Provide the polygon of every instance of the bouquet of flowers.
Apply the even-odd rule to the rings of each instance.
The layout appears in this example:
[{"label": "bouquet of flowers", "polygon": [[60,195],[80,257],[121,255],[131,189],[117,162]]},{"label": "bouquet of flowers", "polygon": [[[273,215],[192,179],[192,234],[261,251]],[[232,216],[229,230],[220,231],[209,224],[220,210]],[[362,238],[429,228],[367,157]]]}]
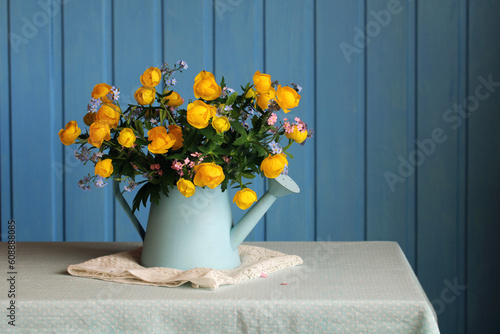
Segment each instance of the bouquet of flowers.
[{"label": "bouquet of flowers", "polygon": [[[137,104],[129,104],[125,111],[118,102],[120,93],[119,88],[103,83],[97,84],[92,92],[87,114],[82,119],[89,128],[83,134],[76,121],[70,121],[58,132],[63,145],[80,144],[74,156],[85,163],[92,162],[95,166],[95,173],[80,180],[78,185],[84,190],[90,190],[91,183],[100,188],[105,185],[108,178],[119,181],[125,181],[124,191],[131,191],[141,185],[133,201],[133,210],[139,209],[141,203],[146,204],[148,199],[158,204],[161,194],[167,195],[175,187],[186,197],[192,196],[198,187],[214,188],[220,185],[223,192],[229,185],[240,189],[235,195],[233,201],[242,209],[248,209],[257,199],[257,195],[243,179],[252,179],[259,174],[271,179],[288,172],[288,158],[294,158],[287,151],[293,143],[303,144],[312,132],[303,121],[296,117],[293,122],[285,118],[279,121],[277,111],[282,110],[285,114],[299,105],[301,87],[295,83],[284,87],[272,81],[270,75],[256,71],[253,77],[253,85],[249,83],[238,92],[226,86],[224,77],[218,85],[212,73],[203,70],[196,76],[193,88],[195,100],[188,103],[185,109],[180,108],[186,102],[172,87],[177,83],[173,75],[189,68],[185,61],[179,61],[172,67],[165,63],[161,68],[149,67],[140,77],[141,87],[133,94]],[[283,148],[280,143],[285,137],[288,142]]]}]

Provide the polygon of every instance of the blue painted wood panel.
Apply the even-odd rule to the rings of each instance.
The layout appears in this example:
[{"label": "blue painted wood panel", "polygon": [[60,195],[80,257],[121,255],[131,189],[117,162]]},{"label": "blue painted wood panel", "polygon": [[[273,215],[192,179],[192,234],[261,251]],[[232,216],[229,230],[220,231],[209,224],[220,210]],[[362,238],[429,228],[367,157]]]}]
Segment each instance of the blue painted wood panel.
[{"label": "blue painted wood panel", "polygon": [[[294,159],[290,159],[290,173],[303,192],[279,200],[246,240],[395,240],[401,245],[437,312],[442,333],[484,333],[493,331],[499,296],[494,286],[499,273],[495,258],[500,252],[497,241],[500,191],[499,89],[495,84],[479,89],[479,94],[489,94],[469,116],[454,106],[471,102],[483,80],[500,82],[500,50],[495,36],[499,30],[499,1],[485,0],[401,1],[389,0],[353,1],[307,0],[279,1],[267,0],[153,0],[145,2],[126,0],[66,1],[0,0],[0,164],[2,241],[6,241],[6,223],[11,217],[18,221],[18,240],[115,241],[138,240],[137,234],[113,198],[110,187],[82,192],[76,183],[93,170],[74,159],[74,147],[63,147],[56,133],[70,120],[82,121],[93,85],[104,82],[121,87],[121,104],[131,102],[141,74],[147,67],[186,60],[190,69],[176,76],[176,89],[186,100],[193,99],[192,82],[201,69],[213,72],[219,81],[222,75],[233,89],[249,81],[257,68],[286,84],[294,82],[303,86],[301,105],[285,116],[291,119],[298,115],[316,131],[305,147],[293,147]],[[260,196],[265,190],[265,180],[257,180],[254,186]],[[429,144],[437,128],[441,143]],[[146,224],[148,209],[139,211],[140,220]],[[235,221],[244,213],[234,207]]]},{"label": "blue painted wood panel", "polygon": [[[111,1],[72,1],[63,6],[64,48],[64,120],[60,126],[72,120],[76,120],[84,132],[87,128],[83,121],[94,85],[101,82],[112,83],[112,38]],[[65,163],[67,167],[64,172],[65,198],[65,241],[81,241],[85,240],[108,241],[114,240],[113,216],[114,212],[114,202],[110,186],[100,190],[93,186],[91,192],[83,192],[78,186],[78,181],[88,174],[95,175],[91,164],[84,166],[74,158],[75,146],[67,146],[64,151]]]},{"label": "blue painted wood panel", "polygon": [[500,274],[498,259],[500,252],[500,244],[498,240],[500,233],[500,119],[500,45],[494,42],[500,29],[500,1],[470,1],[469,6],[469,20],[468,51],[469,59],[466,110],[468,130],[467,153],[467,190],[467,221],[467,328],[468,333],[492,333],[493,329],[498,330],[498,321],[500,292],[497,287]]},{"label": "blue painted wood panel", "polygon": [[[415,26],[410,24],[415,22],[415,9],[412,2],[390,2],[379,0],[368,2],[365,14],[366,26],[365,33],[358,32],[359,45],[366,48],[366,136],[367,145],[366,162],[367,240],[391,240],[398,241],[413,267],[415,263],[415,169],[411,166],[400,171],[401,161],[409,159],[409,154],[414,150],[415,130],[415,104],[410,102],[415,100],[414,63],[411,61],[415,51],[415,43],[410,43],[414,33]],[[398,182],[392,181],[398,177]]]},{"label": "blue painted wood panel", "polygon": [[316,182],[316,227],[318,240],[337,240],[341,241],[365,239],[365,64],[365,49],[351,49],[354,45],[353,37],[355,33],[353,26],[364,29],[364,1],[321,1],[316,4],[316,47],[315,72],[317,77],[314,88],[316,92],[316,111],[315,138],[317,146],[315,154]]},{"label": "blue painted wood panel", "polygon": [[0,223],[1,241],[6,240],[7,236],[7,223],[12,217],[11,207],[12,203],[11,198],[11,152],[10,148],[11,143],[10,118],[10,92],[9,63],[10,59],[9,36],[9,12],[7,0],[0,0],[0,45],[3,45],[0,49],[0,158],[0,182],[1,186],[0,199],[1,203],[0,208]]},{"label": "blue painted wood panel", "polygon": [[[279,80],[280,84],[285,85],[297,83],[303,87],[300,104],[285,115],[282,110],[277,113],[279,122],[285,117],[293,122],[295,116],[310,124],[315,124],[314,110],[315,100],[314,82],[315,78],[314,55],[314,1],[306,1],[294,0],[287,1],[285,6],[282,2],[271,1],[265,2],[265,73],[271,74],[271,80]],[[288,159],[289,165],[289,176],[302,187],[300,194],[278,199],[268,212],[266,216],[266,240],[280,241],[285,240],[315,240],[315,179],[313,162],[314,156],[315,140],[308,140],[307,145],[303,147],[296,145],[291,148],[290,152],[294,155],[294,159]]]},{"label": "blue painted wood panel", "polygon": [[464,145],[465,126],[455,128],[455,124],[448,122],[447,116],[453,105],[461,103],[464,97],[466,45],[459,42],[464,39],[465,23],[459,20],[464,4],[451,0],[435,2],[420,2],[418,6],[419,20],[417,30],[418,39],[417,68],[418,83],[417,90],[417,139],[415,148],[422,160],[417,167],[418,210],[417,255],[417,270],[422,284],[439,315],[440,326],[452,333],[463,333],[465,329],[465,317],[461,316],[461,306],[465,299],[465,295],[457,296],[454,303],[445,304],[441,299],[441,294],[447,283],[456,281],[463,286],[465,257],[460,258],[457,249],[460,239],[465,233],[461,224],[464,220],[465,211],[461,209],[465,203],[465,193],[459,182],[464,179],[465,164]]},{"label": "blue painted wood panel", "polygon": [[12,167],[10,177],[12,181],[12,215],[17,221],[17,237],[22,240],[35,238],[42,241],[47,241],[61,239],[63,235],[63,188],[52,162],[62,160],[62,149],[56,135],[60,127],[62,103],[61,56],[61,15],[49,15],[34,1],[9,1],[10,32],[20,35],[24,42],[18,45],[11,44],[10,52],[11,114],[11,161]]}]

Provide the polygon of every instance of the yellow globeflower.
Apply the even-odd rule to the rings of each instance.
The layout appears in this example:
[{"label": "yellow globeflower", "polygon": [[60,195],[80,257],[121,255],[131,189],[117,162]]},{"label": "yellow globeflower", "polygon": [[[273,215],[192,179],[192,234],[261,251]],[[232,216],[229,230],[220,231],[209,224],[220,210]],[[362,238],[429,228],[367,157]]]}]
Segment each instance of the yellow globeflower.
[{"label": "yellow globeflower", "polygon": [[273,87],[269,87],[271,88],[265,93],[259,94],[256,101],[258,106],[263,110],[264,110],[268,109],[270,101],[275,98],[276,95],[275,90]]},{"label": "yellow globeflower", "polygon": [[163,154],[167,152],[169,148],[171,148],[175,143],[175,137],[169,134],[168,133],[166,128],[162,126],[158,126],[148,131],[148,140],[152,142],[148,146],[148,150],[152,153],[159,154]]},{"label": "yellow globeflower", "polygon": [[276,100],[278,104],[285,113],[289,113],[290,109],[298,106],[301,96],[292,88],[287,86],[283,87],[279,84],[278,87],[276,94]]},{"label": "yellow globeflower", "polygon": [[297,125],[294,125],[293,128],[293,132],[289,133],[285,133],[285,136],[289,139],[291,139],[300,144],[301,143],[306,139],[307,139],[308,131],[304,129],[303,131],[299,131]]},{"label": "yellow globeflower", "polygon": [[143,86],[152,88],[156,86],[160,83],[162,77],[160,69],[159,69],[155,67],[151,67],[147,69],[146,70],[140,78],[140,81]]},{"label": "yellow globeflower", "polygon": [[201,163],[203,164],[195,165],[194,169],[196,173],[194,179],[194,184],[200,187],[207,186],[212,189],[216,188],[225,178],[222,168],[214,163]]},{"label": "yellow globeflower", "polygon": [[119,123],[120,119],[120,113],[121,111],[118,106],[114,105],[103,104],[98,111],[95,116],[95,121],[103,121],[107,123],[108,123],[111,128],[116,129]]},{"label": "yellow globeflower", "polygon": [[138,104],[143,105],[149,105],[153,103],[155,99],[155,96],[156,92],[155,88],[147,87],[141,87],[136,90],[134,97],[138,103]]},{"label": "yellow globeflower", "polygon": [[201,71],[195,78],[195,82],[193,86],[194,94],[197,99],[201,98],[205,100],[215,100],[220,96],[222,91],[220,86],[216,82],[213,74],[209,72],[205,71]]},{"label": "yellow globeflower", "polygon": [[172,91],[172,93],[164,98],[165,100],[169,100],[168,101],[166,104],[167,106],[174,107],[178,107],[184,103],[184,101],[178,93],[174,91]]},{"label": "yellow globeflower", "polygon": [[212,125],[214,129],[215,129],[217,133],[222,133],[230,129],[230,124],[228,118],[225,116],[214,116],[212,120]]},{"label": "yellow globeflower", "polygon": [[76,121],[71,121],[66,124],[65,129],[61,129],[58,133],[61,141],[64,145],[70,145],[74,143],[76,139],[81,134],[81,130],[78,126]]},{"label": "yellow globeflower", "polygon": [[95,85],[91,94],[92,97],[96,99],[101,98],[102,102],[110,103],[111,101],[109,100],[107,96],[111,91],[111,86],[105,83],[102,83]]},{"label": "yellow globeflower", "polygon": [[182,178],[178,180],[177,185],[179,192],[187,198],[191,196],[195,193],[195,185],[189,180],[187,180]]},{"label": "yellow globeflower", "polygon": [[104,160],[99,160],[95,166],[95,174],[100,176],[106,178],[112,175],[113,171],[112,159],[106,159]]},{"label": "yellow globeflower", "polygon": [[261,73],[261,72],[257,70],[254,75],[253,78],[254,85],[255,89],[259,94],[266,93],[271,87],[271,76],[268,74]]},{"label": "yellow globeflower", "polygon": [[206,103],[200,100],[195,100],[194,102],[189,104],[187,108],[187,113],[186,117],[189,124],[196,128],[201,129],[207,127],[211,118],[216,115],[216,109],[214,106],[206,104]]},{"label": "yellow globeflower", "polygon": [[100,148],[104,140],[111,140],[110,131],[110,127],[108,123],[103,121],[96,121],[90,125],[89,132],[88,143],[98,148]]},{"label": "yellow globeflower", "polygon": [[245,210],[250,207],[253,203],[257,201],[257,197],[256,193],[252,189],[246,188],[241,190],[236,193],[233,199],[233,201],[240,209]]},{"label": "yellow globeflower", "polygon": [[270,155],[263,160],[260,167],[260,170],[263,171],[265,176],[269,178],[275,178],[279,176],[283,171],[288,162],[285,154],[281,153],[280,154]]},{"label": "yellow globeflower", "polygon": [[136,137],[132,129],[128,128],[124,128],[126,129],[121,130],[117,140],[123,146],[128,148],[133,147],[136,140]]},{"label": "yellow globeflower", "polygon": [[180,126],[173,124],[172,124],[168,126],[168,133],[175,138],[175,142],[173,146],[172,145],[172,150],[176,150],[182,147],[183,145],[183,141],[182,130]]}]

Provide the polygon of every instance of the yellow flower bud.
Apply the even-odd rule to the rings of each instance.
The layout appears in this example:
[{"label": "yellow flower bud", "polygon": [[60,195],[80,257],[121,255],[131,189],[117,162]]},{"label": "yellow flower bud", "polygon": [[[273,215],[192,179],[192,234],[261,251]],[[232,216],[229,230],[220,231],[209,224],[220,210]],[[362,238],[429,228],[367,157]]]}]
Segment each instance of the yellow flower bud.
[{"label": "yellow flower bud", "polygon": [[195,193],[195,185],[190,181],[182,178],[178,180],[177,185],[179,192],[187,198],[191,196]]},{"label": "yellow flower bud", "polygon": [[213,74],[209,72],[205,71],[201,71],[195,78],[195,82],[193,86],[194,94],[197,99],[201,98],[205,100],[215,100],[220,96],[222,91],[220,86],[216,82]]},{"label": "yellow flower bud", "polygon": [[140,81],[143,86],[152,88],[156,86],[160,83],[162,77],[160,69],[159,69],[155,67],[151,67],[147,69],[146,70],[140,78]]},{"label": "yellow flower bud", "polygon": [[271,88],[271,76],[268,74],[261,73],[261,72],[257,70],[254,75],[253,78],[254,86],[255,88],[260,94],[265,93]]},{"label": "yellow flower bud", "polygon": [[106,160],[101,160],[96,163],[95,168],[95,174],[100,176],[106,178],[112,175],[113,171],[112,159],[104,159]]},{"label": "yellow flower bud", "polygon": [[285,136],[289,139],[291,139],[300,144],[301,143],[307,138],[308,132],[307,130],[299,131],[296,124],[293,127],[293,132],[289,133],[285,133]]},{"label": "yellow flower bud", "polygon": [[136,140],[136,137],[132,129],[128,128],[126,128],[122,130],[121,129],[118,139],[117,139],[119,143],[123,146],[128,148],[133,147]]},{"label": "yellow flower bud", "polygon": [[183,141],[182,130],[180,126],[173,124],[172,124],[168,126],[168,130],[169,134],[175,138],[175,142],[173,146],[172,145],[172,150],[176,150],[182,147],[183,145]]},{"label": "yellow flower bud", "polygon": [[143,105],[149,105],[153,103],[155,99],[155,96],[156,92],[155,88],[145,87],[141,87],[136,90],[134,97],[138,103],[138,104]]},{"label": "yellow flower bud", "polygon": [[187,110],[187,120],[189,124],[196,128],[201,129],[207,127],[211,118],[216,115],[216,109],[214,106],[208,105],[204,102],[200,100],[195,100],[194,102],[189,104]]},{"label": "yellow flower bud", "polygon": [[84,123],[88,126],[90,126],[95,120],[96,113],[90,112],[88,112],[84,117],[83,119]]},{"label": "yellow flower bud", "polygon": [[175,143],[175,137],[169,134],[168,133],[166,128],[162,126],[158,126],[148,131],[148,140],[152,142],[148,146],[148,150],[152,153],[159,154],[163,154],[167,152],[169,148],[171,148]]},{"label": "yellow flower bud", "polygon": [[233,199],[233,201],[240,209],[245,210],[250,207],[253,203],[257,201],[257,197],[256,192],[248,188],[246,188],[241,190],[236,193]]},{"label": "yellow flower bud", "polygon": [[107,96],[111,91],[111,86],[105,83],[102,83],[95,85],[91,94],[92,97],[96,99],[100,98],[104,102],[108,103],[112,102],[107,98]]},{"label": "yellow flower bud", "polygon": [[104,140],[111,140],[110,131],[110,127],[108,123],[103,121],[94,121],[96,122],[92,123],[89,129],[89,134],[88,143],[98,148],[100,148]]},{"label": "yellow flower bud", "polygon": [[168,100],[169,101],[165,104],[168,106],[173,107],[178,107],[184,103],[184,101],[178,93],[174,91],[172,91],[172,93],[164,98],[166,100]]},{"label": "yellow flower bud", "polygon": [[221,117],[215,116],[212,120],[212,125],[214,129],[215,129],[217,133],[222,133],[230,129],[230,124],[228,118],[225,116],[219,116]]},{"label": "yellow flower bud", "polygon": [[114,105],[103,104],[98,111],[95,116],[95,121],[103,121],[109,124],[110,128],[116,129],[120,120],[120,113],[121,111],[118,106]]},{"label": "yellow flower bud", "polygon": [[201,163],[203,164],[195,165],[194,169],[196,173],[194,179],[194,185],[201,187],[207,186],[212,189],[216,188],[225,178],[224,172],[223,172],[222,168],[214,163]]},{"label": "yellow flower bud", "polygon": [[76,139],[81,134],[81,130],[78,126],[76,121],[71,121],[66,124],[65,129],[61,129],[58,133],[61,141],[64,145],[70,145],[74,143]]},{"label": "yellow flower bud", "polygon": [[301,97],[293,88],[285,86],[286,87],[281,87],[281,85],[278,85],[278,88],[276,94],[276,100],[278,104],[285,113],[289,112],[291,108],[297,107],[299,103]]},{"label": "yellow flower bud", "polygon": [[254,99],[258,94],[256,90],[252,88],[253,89],[249,89],[245,95],[246,98],[250,99]]},{"label": "yellow flower bud", "polygon": [[265,176],[269,178],[275,178],[279,176],[283,171],[285,167],[288,163],[286,156],[282,153],[278,154],[270,155],[263,160],[260,167],[260,170],[263,171]]}]

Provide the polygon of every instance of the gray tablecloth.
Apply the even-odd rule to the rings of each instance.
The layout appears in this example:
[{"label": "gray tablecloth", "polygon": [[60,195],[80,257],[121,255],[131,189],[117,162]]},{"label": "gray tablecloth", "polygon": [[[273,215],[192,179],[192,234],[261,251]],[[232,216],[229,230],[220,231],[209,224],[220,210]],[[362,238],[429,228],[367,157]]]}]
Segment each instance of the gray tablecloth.
[{"label": "gray tablecloth", "polygon": [[[33,333],[285,333],[439,333],[434,311],[399,246],[392,242],[258,242],[249,244],[302,256],[304,265],[269,274],[268,278],[261,278],[230,286],[222,286],[216,290],[193,289],[189,286],[171,288],[123,284],[70,276],[66,271],[68,265],[82,262],[89,259],[138,247],[139,243],[64,243],[60,242],[34,243],[17,243],[15,275],[15,299],[6,297],[10,288],[8,267],[2,265],[3,276],[0,286],[2,316],[0,332]],[[8,324],[9,302],[15,300],[15,329]],[[0,250],[6,260],[7,245],[2,242]]]}]

